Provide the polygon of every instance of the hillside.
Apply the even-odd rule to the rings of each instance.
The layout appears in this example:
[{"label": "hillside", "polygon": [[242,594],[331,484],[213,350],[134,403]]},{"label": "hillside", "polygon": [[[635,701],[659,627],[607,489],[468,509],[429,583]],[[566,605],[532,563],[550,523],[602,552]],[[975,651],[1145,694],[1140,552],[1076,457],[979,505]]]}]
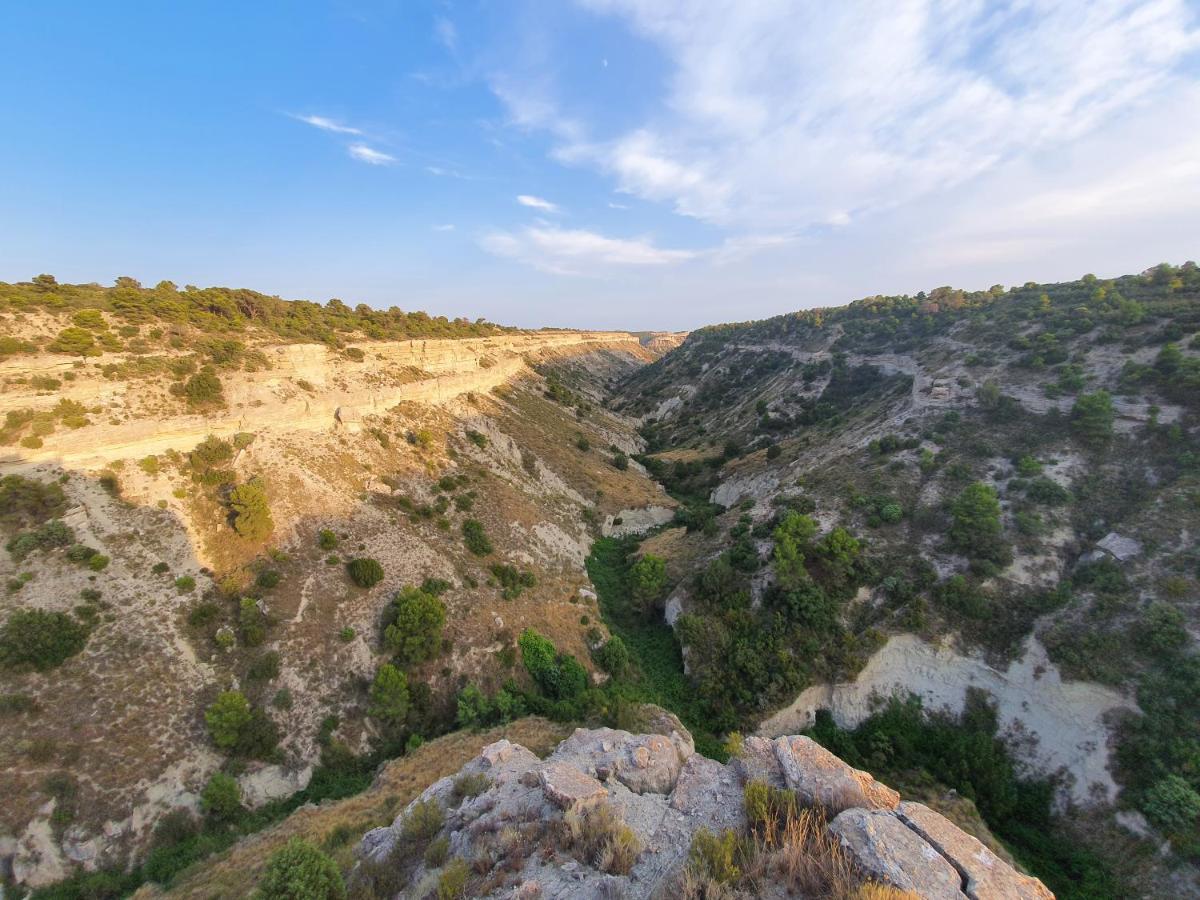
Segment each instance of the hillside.
[{"label": "hillside", "polygon": [[[349,770],[454,726],[456,692],[469,683],[494,691],[513,674],[516,637],[530,627],[591,667],[590,646],[603,637],[582,562],[593,536],[630,527],[621,517],[669,517],[673,501],[635,465],[617,469],[610,460],[641,449],[632,423],[600,407],[606,381],[654,358],[641,339],[627,333],[526,332],[398,314],[391,319],[219,290],[179,292],[182,314],[155,290],[41,284],[0,287],[0,328],[11,354],[1,361],[0,514],[8,550],[1,558],[4,732],[0,739],[1,857],[17,882],[34,886],[143,854],[165,814],[200,807],[202,790],[221,767],[236,777],[247,804],[259,806],[304,788],[317,768]],[[408,709],[397,718],[371,714],[371,687],[384,662],[404,657]],[[249,711],[241,732],[216,744],[209,709],[231,689]],[[60,339],[74,328],[94,337],[90,346],[66,347]],[[383,629],[398,618],[389,651]]]},{"label": "hillside", "polygon": [[[850,305],[677,334],[520,330],[335,304],[295,304],[239,290],[1,284],[0,517],[8,552],[0,558],[2,702],[0,852],[9,879],[50,896],[243,896],[291,834],[309,840],[298,853],[359,897],[436,895],[445,876],[460,894],[619,892],[661,896],[1016,896],[1014,887],[980,892],[965,863],[913,823],[927,807],[953,822],[955,844],[981,840],[1011,885],[1064,897],[1200,896],[1200,706],[1200,270],[1192,263],[1119,278],[866,299]],[[804,772],[848,770],[858,784],[888,782],[913,811],[866,817],[865,804],[813,799]],[[846,809],[916,849],[945,879],[877,852],[833,824]],[[555,799],[557,777],[614,807],[595,847],[567,819],[593,816]],[[512,744],[467,762],[501,727],[526,728],[539,757],[572,725],[588,726],[542,762]],[[744,804],[758,779],[771,785],[766,818]],[[378,779],[403,770],[405,788],[382,804]],[[809,737],[832,752],[785,763]],[[636,834],[638,851],[622,850],[621,821]],[[510,806],[525,796],[542,816]]]}]

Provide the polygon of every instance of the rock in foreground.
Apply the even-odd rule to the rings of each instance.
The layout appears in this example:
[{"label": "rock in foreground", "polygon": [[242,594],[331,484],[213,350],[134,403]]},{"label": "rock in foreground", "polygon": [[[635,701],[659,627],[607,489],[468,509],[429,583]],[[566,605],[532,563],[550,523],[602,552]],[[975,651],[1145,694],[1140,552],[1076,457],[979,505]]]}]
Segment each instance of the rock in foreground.
[{"label": "rock in foreground", "polygon": [[[726,766],[694,754],[692,740],[678,720],[666,713],[654,719],[660,734],[636,735],[613,729],[577,730],[545,760],[506,740],[491,744],[455,777],[442,779],[429,787],[388,826],[364,835],[349,886],[354,897],[492,896],[533,898],[626,897],[785,896],[819,893],[852,896],[870,884],[873,897],[1049,900],[1054,896],[1039,880],[1022,874],[948,820],[921,804],[900,801],[897,793],[802,737],[747,740],[744,754]],[[748,784],[756,803],[744,800]]]}]

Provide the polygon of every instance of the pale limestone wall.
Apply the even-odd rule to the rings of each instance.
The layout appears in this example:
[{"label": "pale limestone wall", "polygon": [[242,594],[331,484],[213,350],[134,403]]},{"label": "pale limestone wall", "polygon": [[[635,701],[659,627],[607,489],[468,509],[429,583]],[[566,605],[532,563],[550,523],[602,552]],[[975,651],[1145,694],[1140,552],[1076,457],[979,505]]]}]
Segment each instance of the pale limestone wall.
[{"label": "pale limestone wall", "polygon": [[[358,363],[321,344],[290,344],[261,348],[272,364],[266,371],[223,374],[227,408],[211,415],[187,414],[176,399],[167,400],[168,414],[150,406],[152,399],[163,403],[163,385],[147,379],[107,380],[91,364],[125,361],[125,355],[115,354],[88,361],[82,368],[75,368],[76,358],[50,354],[10,359],[0,364],[0,379],[44,375],[60,378],[70,370],[78,375],[53,393],[39,393],[24,385],[13,385],[0,396],[0,414],[17,409],[49,409],[64,397],[91,407],[105,406],[105,413],[89,416],[95,424],[73,431],[61,427],[37,450],[16,446],[0,448],[0,465],[50,461],[66,465],[101,465],[114,460],[189,449],[209,435],[227,436],[240,431],[329,429],[335,426],[335,412],[342,407],[364,415],[381,414],[402,402],[443,403],[469,392],[487,392],[527,370],[526,356],[585,353],[607,348],[644,354],[637,338],[626,332],[535,332],[475,339],[362,343],[365,359]],[[312,392],[297,387],[300,380],[312,384]]]}]

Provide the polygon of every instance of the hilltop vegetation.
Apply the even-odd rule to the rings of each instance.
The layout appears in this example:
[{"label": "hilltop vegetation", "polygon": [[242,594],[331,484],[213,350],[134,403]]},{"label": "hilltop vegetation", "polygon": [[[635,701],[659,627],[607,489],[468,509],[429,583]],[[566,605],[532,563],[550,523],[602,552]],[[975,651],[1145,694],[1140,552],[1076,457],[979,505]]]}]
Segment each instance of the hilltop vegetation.
[{"label": "hilltop vegetation", "polygon": [[[394,306],[381,311],[360,303],[353,307],[335,298],[323,305],[305,300],[288,301],[247,289],[185,286],[182,290],[168,280],[146,288],[133,278],[119,277],[111,288],[95,284],[60,284],[52,275],[39,275],[29,282],[0,283],[0,313],[6,314],[0,325],[0,357],[43,350],[87,357],[122,350],[138,353],[162,344],[179,349],[192,349],[199,335],[234,340],[251,336],[287,341],[310,341],[339,346],[348,341],[475,337],[510,331],[482,320],[450,319],[418,311],[406,312]],[[21,331],[21,315],[35,311],[49,313],[62,320],[62,328],[48,340],[38,341]],[[236,355],[245,349],[235,344],[213,345],[215,357]]]}]

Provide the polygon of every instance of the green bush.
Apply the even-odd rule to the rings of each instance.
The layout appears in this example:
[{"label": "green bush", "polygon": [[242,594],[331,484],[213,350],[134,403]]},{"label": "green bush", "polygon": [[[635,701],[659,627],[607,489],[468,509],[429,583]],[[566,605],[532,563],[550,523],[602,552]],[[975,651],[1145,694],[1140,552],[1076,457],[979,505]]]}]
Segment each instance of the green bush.
[{"label": "green bush", "polygon": [[385,731],[394,732],[403,727],[410,708],[410,696],[407,676],[392,664],[384,664],[378,670],[370,690],[370,704],[367,713],[382,725]]},{"label": "green bush", "polygon": [[1071,411],[1070,425],[1072,432],[1083,443],[1093,448],[1103,447],[1111,440],[1113,432],[1114,409],[1110,395],[1102,390],[1091,394],[1080,394]]},{"label": "green bush", "polygon": [[455,857],[445,868],[439,877],[437,887],[437,900],[460,900],[466,896],[466,887],[470,873],[470,868],[466,860],[460,857]]},{"label": "green bush", "polygon": [[258,541],[264,540],[272,533],[274,526],[268,503],[264,483],[261,478],[255,477],[234,489],[230,494],[229,504],[233,514],[233,526],[239,535],[249,540]]},{"label": "green bush", "polygon": [[192,592],[196,585],[195,577],[189,575],[185,575],[177,578],[174,583],[177,590],[180,594]]},{"label": "green bush", "polygon": [[189,378],[183,384],[180,392],[190,407],[198,410],[221,407],[225,405],[222,382],[211,367],[206,367],[199,372]]},{"label": "green bush", "polygon": [[701,827],[694,835],[689,852],[689,866],[698,873],[720,884],[728,884],[741,878],[752,852],[748,841],[742,838],[732,829],[726,829],[719,835],[715,835],[706,828]]},{"label": "green bush", "polygon": [[254,598],[250,597],[240,598],[238,623],[243,644],[248,647],[256,647],[262,644],[266,636],[267,619]]},{"label": "green bush", "polygon": [[486,435],[474,430],[468,430],[466,433],[469,440],[481,449],[486,448],[488,444],[488,439]]},{"label": "green bush", "polygon": [[1011,551],[1002,539],[1001,507],[995,488],[982,482],[975,482],[964,489],[952,503],[950,509],[953,521],[948,535],[952,547],[960,551],[969,557],[1004,564],[1011,560]]},{"label": "green bush", "polygon": [[326,529],[322,529],[318,535],[318,547],[322,550],[329,551],[337,548],[339,542],[337,536],[332,530]]},{"label": "green bush", "polygon": [[6,544],[6,548],[15,561],[19,562],[35,551],[67,546],[74,542],[75,537],[71,528],[58,519],[53,519],[32,530],[18,533]]},{"label": "green bush", "polygon": [[486,556],[493,552],[493,546],[484,529],[482,523],[474,519],[468,519],[463,521],[461,528],[466,547],[471,553],[477,556]]},{"label": "green bush", "polygon": [[618,636],[613,636],[595,652],[595,660],[599,667],[615,677],[620,677],[628,671],[631,663],[631,657],[625,642]]},{"label": "green bush", "polygon": [[666,577],[665,560],[653,554],[645,554],[633,566],[630,571],[630,589],[635,600],[648,615],[654,613],[666,587]]},{"label": "green bush", "polygon": [[445,621],[445,604],[434,594],[412,587],[404,587],[395,597],[386,617],[383,638],[384,647],[393,654],[400,665],[407,667],[435,657],[440,653],[442,631]]},{"label": "green bush", "polygon": [[373,587],[382,581],[384,577],[384,571],[382,565],[376,560],[372,558],[354,558],[347,563],[347,572],[351,580],[358,586],[365,589]]},{"label": "green bush", "polygon": [[1195,827],[1200,816],[1200,795],[1187,780],[1175,774],[1171,774],[1159,780],[1147,792],[1141,806],[1148,818],[1169,833],[1186,833]]},{"label": "green bush", "polygon": [[404,839],[413,842],[423,842],[428,841],[438,834],[444,824],[445,819],[444,812],[436,798],[416,802],[406,816],[402,825],[401,833]]},{"label": "green bush", "polygon": [[22,527],[40,524],[61,514],[66,509],[66,498],[60,485],[54,482],[44,483],[18,475],[6,475],[0,478],[0,523]]},{"label": "green bush", "polygon": [[570,700],[579,696],[587,687],[588,679],[587,672],[572,655],[564,653],[558,653],[552,642],[532,629],[525,629],[518,642],[525,667],[533,679],[547,696],[556,700]]},{"label": "green bush", "polygon": [[263,900],[345,900],[346,891],[339,869],[334,860],[309,843],[299,838],[292,838],[284,847],[272,854],[259,885],[259,897]]},{"label": "green bush", "polygon": [[223,772],[217,772],[210,779],[202,791],[200,799],[202,809],[210,816],[221,821],[229,821],[235,819],[244,811],[240,786],[235,778]]},{"label": "green bush", "polygon": [[248,699],[239,691],[227,691],[220,694],[205,712],[205,719],[210,735],[217,746],[223,749],[232,749],[238,742],[243,730],[251,721],[251,709]]},{"label": "green bush", "polygon": [[74,618],[63,613],[31,609],[14,611],[0,628],[0,665],[13,669],[31,668],[40,672],[48,671],[60,665],[67,659],[82,651],[88,640],[88,629]]}]

